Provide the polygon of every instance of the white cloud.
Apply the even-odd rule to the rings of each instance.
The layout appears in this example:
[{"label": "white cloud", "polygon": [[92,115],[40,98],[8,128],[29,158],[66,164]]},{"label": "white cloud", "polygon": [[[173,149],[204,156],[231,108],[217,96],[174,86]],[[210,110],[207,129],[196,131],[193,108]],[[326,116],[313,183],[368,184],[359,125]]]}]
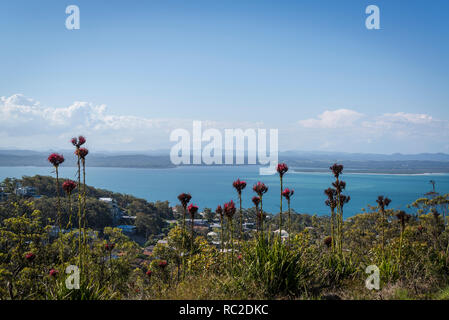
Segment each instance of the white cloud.
[{"label": "white cloud", "polygon": [[[98,150],[143,150],[169,148],[174,144],[169,141],[170,131],[179,128],[184,128],[191,132],[193,119],[165,118],[150,118],[127,115],[115,115],[110,113],[105,105],[98,105],[86,102],[75,102],[68,106],[56,108],[44,106],[32,99],[18,94],[8,97],[0,97],[0,148],[44,149],[70,148],[70,138],[79,134],[87,135],[88,147]],[[293,149],[302,150],[324,150],[333,151],[390,153],[395,152],[411,153],[428,152],[449,152],[449,121],[437,119],[427,114],[419,114],[400,112],[375,115],[366,115],[357,111],[348,109],[327,110],[313,118],[284,124],[279,128],[279,150]],[[222,130],[226,128],[274,128],[269,123],[204,120],[202,124],[204,130],[211,128]]]},{"label": "white cloud", "polygon": [[357,112],[353,110],[345,109],[340,109],[333,111],[326,111],[319,115],[317,119],[299,120],[300,125],[306,128],[335,128],[348,127],[353,126],[356,121],[363,117],[363,114]]},{"label": "white cloud", "polygon": [[364,115],[354,110],[344,109],[339,109],[334,111],[326,111],[312,119],[300,120],[298,128],[307,139],[303,141],[303,146],[296,146],[296,148],[309,149],[338,150],[352,152],[377,152],[381,153],[398,152],[418,153],[423,152],[448,152],[447,141],[449,137],[449,121],[437,119],[428,114],[408,113],[402,112],[373,115]]},{"label": "white cloud", "polygon": [[[110,113],[105,105],[97,105],[86,102],[75,102],[67,107],[56,108],[43,106],[38,102],[19,94],[8,97],[0,97],[0,148],[25,148],[34,149],[65,148],[70,147],[69,141],[71,137],[82,134],[88,138],[89,146],[102,150],[145,150],[171,147],[173,143],[169,141],[170,132],[175,129],[182,128],[192,131],[192,119],[164,118],[149,118],[126,115],[115,115]],[[257,128],[263,126],[263,123],[239,122],[229,122],[206,120],[202,122],[203,130],[210,128],[222,129],[227,128]]]},{"label": "white cloud", "polygon": [[7,138],[2,139],[1,147],[37,148],[42,147],[66,147],[70,138],[78,134],[83,134],[89,137],[89,141],[102,149],[113,148],[119,146],[134,149],[139,145],[141,149],[159,148],[163,146],[162,142],[168,141],[168,136],[165,131],[181,126],[185,126],[191,122],[181,119],[154,119],[132,116],[109,114],[105,105],[96,105],[85,102],[75,102],[68,107],[58,108],[44,107],[40,103],[18,94],[8,97],[0,97],[0,135]]}]

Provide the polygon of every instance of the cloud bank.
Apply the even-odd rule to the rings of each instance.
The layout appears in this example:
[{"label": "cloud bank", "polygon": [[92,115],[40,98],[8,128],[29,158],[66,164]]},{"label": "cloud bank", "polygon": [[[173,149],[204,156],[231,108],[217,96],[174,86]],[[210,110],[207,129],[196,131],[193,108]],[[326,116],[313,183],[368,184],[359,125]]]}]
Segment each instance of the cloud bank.
[{"label": "cloud bank", "polygon": [[340,109],[332,111],[328,110],[311,119],[299,120],[298,125],[307,136],[317,144],[317,149],[330,150],[339,150],[353,152],[395,153],[445,152],[449,152],[449,120],[435,119],[427,114],[418,114],[401,112],[376,115],[366,115],[350,109]]},{"label": "cloud bank", "polygon": [[[104,151],[120,151],[160,149],[169,149],[174,143],[169,141],[170,132],[180,127],[191,131],[193,119],[171,118],[163,119],[111,114],[105,105],[97,105],[86,102],[75,102],[66,107],[47,107],[34,100],[18,93],[9,97],[0,97],[0,148],[14,148],[40,150],[70,148],[70,137],[80,134],[88,136],[89,147]],[[203,122],[203,128],[216,128],[220,130],[227,128],[279,128],[279,150],[314,150],[377,153],[392,153],[449,152],[449,120],[434,119],[431,115],[400,112],[375,115],[367,115],[351,109],[327,110],[313,118],[296,120],[277,126],[260,122],[246,122],[237,120],[231,123],[211,120]]]}]

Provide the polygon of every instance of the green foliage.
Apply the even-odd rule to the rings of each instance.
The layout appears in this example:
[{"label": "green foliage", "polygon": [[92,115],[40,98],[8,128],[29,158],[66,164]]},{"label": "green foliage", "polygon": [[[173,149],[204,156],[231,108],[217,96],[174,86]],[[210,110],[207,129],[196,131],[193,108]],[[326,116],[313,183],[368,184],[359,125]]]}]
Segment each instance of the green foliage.
[{"label": "green foliage", "polygon": [[260,237],[247,246],[243,257],[245,265],[244,272],[242,273],[243,281],[256,282],[261,285],[266,296],[271,297],[278,295],[296,295],[307,291],[307,281],[310,277],[312,272],[311,268],[303,258],[303,252],[300,250],[292,250],[276,238],[272,241]]}]

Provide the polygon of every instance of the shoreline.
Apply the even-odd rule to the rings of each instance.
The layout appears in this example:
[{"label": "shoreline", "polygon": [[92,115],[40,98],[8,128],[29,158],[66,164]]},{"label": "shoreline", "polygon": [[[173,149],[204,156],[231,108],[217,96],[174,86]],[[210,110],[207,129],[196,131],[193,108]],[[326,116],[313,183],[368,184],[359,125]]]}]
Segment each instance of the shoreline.
[{"label": "shoreline", "polygon": [[[257,168],[264,167],[266,166],[252,165],[238,165],[234,166],[228,165],[183,165],[181,166],[159,167],[144,167],[122,166],[91,166],[91,168],[114,169],[123,169],[156,170],[181,169],[186,168],[221,168],[225,168],[229,169],[234,168],[250,167]],[[345,175],[377,175],[400,176],[445,176],[449,175],[449,172],[416,172],[418,173],[408,172],[405,173],[401,172],[375,172],[356,170],[346,169]],[[322,169],[310,169],[304,168],[298,169],[292,168],[291,172],[297,174],[329,174],[328,170]],[[0,168],[45,168],[49,166],[29,165],[0,165]],[[63,166],[66,168],[76,168],[76,166]]]}]

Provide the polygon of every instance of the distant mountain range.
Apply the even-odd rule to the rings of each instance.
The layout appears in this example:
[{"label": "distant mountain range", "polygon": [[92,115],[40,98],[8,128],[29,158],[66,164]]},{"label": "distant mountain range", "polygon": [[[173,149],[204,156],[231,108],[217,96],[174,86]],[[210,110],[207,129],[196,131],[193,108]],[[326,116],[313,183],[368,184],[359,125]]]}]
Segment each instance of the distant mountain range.
[{"label": "distant mountain range", "polygon": [[[279,161],[288,163],[292,170],[307,172],[315,172],[328,171],[329,166],[336,162],[344,164],[346,172],[375,173],[401,173],[405,174],[420,173],[449,173],[449,154],[441,153],[401,154],[372,154],[352,153],[287,151],[279,153]],[[88,165],[94,167],[150,168],[171,168],[176,167],[170,162],[169,149],[143,152],[127,152],[117,153],[111,152],[93,153],[88,155]],[[48,166],[47,156],[52,152],[62,153],[66,159],[65,166],[76,166],[76,158],[73,154],[73,150],[51,151],[42,152],[26,150],[0,150],[0,166]]]},{"label": "distant mountain range", "polygon": [[[88,165],[92,167],[96,167],[149,168],[168,168],[175,167],[171,162],[168,155],[155,155],[133,154],[105,154],[93,153],[88,155]],[[49,154],[54,151],[44,152],[40,152],[24,150],[0,150],[0,166],[48,166],[49,164],[47,160]],[[65,166],[76,166],[76,158],[73,154],[73,150],[69,151],[57,151],[65,156]]]}]

